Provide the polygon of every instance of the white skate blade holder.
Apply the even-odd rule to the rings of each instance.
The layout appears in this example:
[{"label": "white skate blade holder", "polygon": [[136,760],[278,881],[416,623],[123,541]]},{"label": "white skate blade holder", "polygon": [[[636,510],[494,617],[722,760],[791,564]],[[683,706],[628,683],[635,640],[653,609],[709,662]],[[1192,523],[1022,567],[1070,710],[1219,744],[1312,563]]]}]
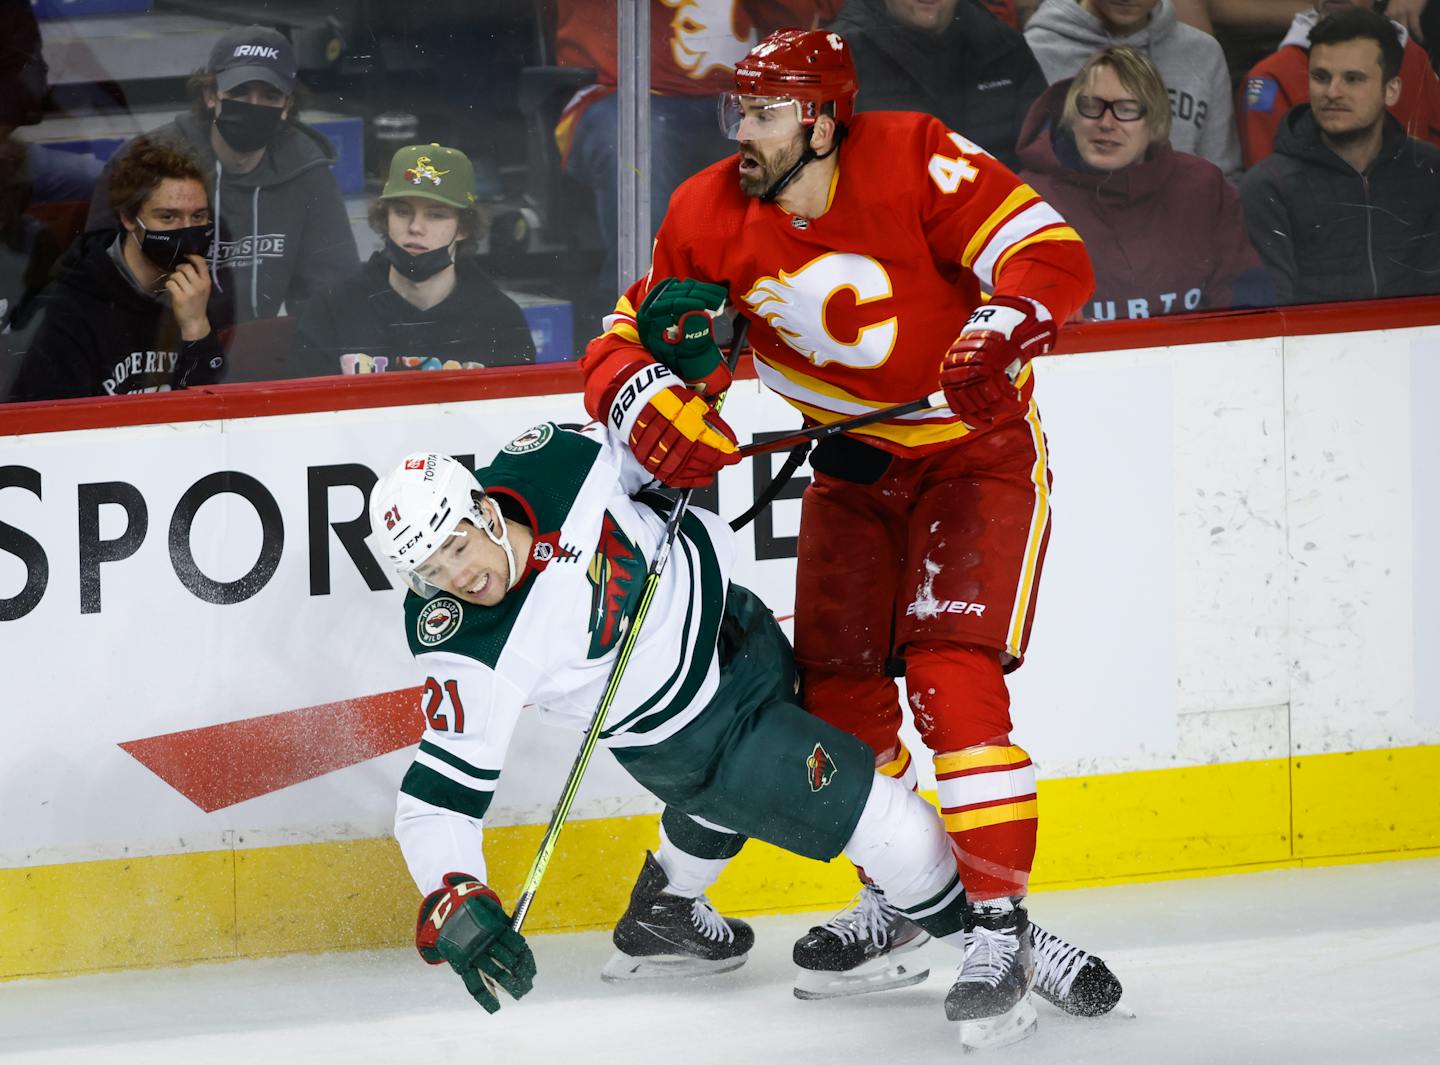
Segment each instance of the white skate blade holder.
[{"label": "white skate blade holder", "polygon": [[796,998],[803,1000],[815,1000],[851,996],[915,985],[924,981],[929,975],[929,967],[918,960],[913,962],[903,959],[904,955],[926,944],[930,938],[928,934],[922,934],[910,942],[847,971],[823,971],[798,968],[793,990]]},{"label": "white skate blade holder", "polygon": [[959,1022],[962,1047],[965,1052],[992,1050],[1021,1041],[1034,1033],[1038,1025],[1038,1016],[1029,993],[1007,1012],[994,1017]]},{"label": "white skate blade holder", "polygon": [[715,975],[735,970],[745,964],[747,955],[712,960],[696,958],[688,955],[659,955],[635,957],[616,950],[602,968],[600,977],[607,982],[638,980],[699,977]]},{"label": "white skate blade holder", "polygon": [[872,972],[863,972],[865,965],[846,973],[798,970],[793,990],[795,997],[802,1000],[815,1000],[851,996],[905,987],[923,982],[929,975],[929,968],[912,968],[904,964],[889,963]]}]

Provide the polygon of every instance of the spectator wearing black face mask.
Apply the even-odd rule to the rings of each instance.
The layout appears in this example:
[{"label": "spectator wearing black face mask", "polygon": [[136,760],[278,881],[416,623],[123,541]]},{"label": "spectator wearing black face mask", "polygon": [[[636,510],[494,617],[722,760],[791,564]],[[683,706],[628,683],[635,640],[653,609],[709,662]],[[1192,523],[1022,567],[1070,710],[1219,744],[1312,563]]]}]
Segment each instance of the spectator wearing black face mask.
[{"label": "spectator wearing black face mask", "polygon": [[[220,237],[215,252],[219,284],[233,293],[237,316],[243,321],[295,312],[302,302],[353,272],[359,257],[340,191],[330,167],[335,152],[326,138],[293,118],[296,62],[288,39],[272,29],[252,25],[225,33],[213,46],[207,67],[190,80],[195,107],[148,136],[180,146],[197,160],[211,189]],[[112,204],[102,185],[91,204],[87,229],[114,226]],[[123,145],[116,159],[130,149]]]},{"label": "spectator wearing black face mask", "polygon": [[217,334],[230,318],[222,300],[214,299],[207,257],[215,232],[203,176],[193,160],[168,145],[141,140],[112,170],[108,192],[116,206],[120,229],[92,231],[81,237],[62,259],[58,277],[44,298],[42,319],[21,364],[10,400],[31,401],[164,391],[221,380],[226,360]]},{"label": "spectator wearing black face mask", "polygon": [[371,226],[385,242],[357,274],[307,305],[298,325],[295,373],[302,376],[426,369],[464,369],[534,363],[536,351],[521,309],[485,273],[472,254],[484,232],[485,218],[475,204],[473,169],[467,155],[455,149],[434,144],[403,147],[393,157],[386,186],[369,211]]}]

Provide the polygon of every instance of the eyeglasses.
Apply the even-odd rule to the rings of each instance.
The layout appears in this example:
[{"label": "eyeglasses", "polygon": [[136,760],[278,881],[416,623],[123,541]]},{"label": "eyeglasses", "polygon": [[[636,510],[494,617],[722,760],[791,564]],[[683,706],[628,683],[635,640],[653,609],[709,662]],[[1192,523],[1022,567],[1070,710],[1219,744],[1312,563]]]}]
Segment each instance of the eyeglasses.
[{"label": "eyeglasses", "polygon": [[1146,115],[1146,108],[1140,101],[1128,98],[1116,100],[1109,100],[1095,96],[1081,94],[1076,97],[1075,105],[1078,113],[1084,117],[1094,120],[1101,119],[1107,110],[1111,111],[1117,121],[1126,122],[1139,120]]}]

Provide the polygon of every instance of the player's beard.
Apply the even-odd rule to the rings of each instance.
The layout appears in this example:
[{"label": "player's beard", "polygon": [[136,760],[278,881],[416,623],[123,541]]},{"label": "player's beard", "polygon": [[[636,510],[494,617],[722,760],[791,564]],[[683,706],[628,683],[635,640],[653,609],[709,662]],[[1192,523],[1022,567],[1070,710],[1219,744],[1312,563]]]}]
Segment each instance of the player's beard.
[{"label": "player's beard", "polygon": [[740,155],[757,163],[758,168],[739,173],[739,181],[742,192],[751,197],[760,197],[786,174],[802,156],[806,145],[806,131],[800,130],[790,142],[775,149],[768,155],[752,143],[740,146]]}]

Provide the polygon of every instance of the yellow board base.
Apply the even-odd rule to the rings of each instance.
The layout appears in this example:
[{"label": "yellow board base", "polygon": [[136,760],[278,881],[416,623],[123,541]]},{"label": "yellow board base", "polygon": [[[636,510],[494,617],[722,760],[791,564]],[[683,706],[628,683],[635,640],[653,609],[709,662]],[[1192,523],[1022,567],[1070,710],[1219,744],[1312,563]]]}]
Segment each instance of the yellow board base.
[{"label": "yellow board base", "polygon": [[[0,870],[0,980],[299,952],[399,946],[411,943],[418,896],[393,839],[318,843]],[[1440,854],[1440,746],[1427,746],[1041,781],[1039,856],[1031,884],[1037,890]],[[644,851],[657,845],[656,816],[580,821],[567,825],[527,924],[527,932],[605,929],[622,913]],[[752,840],[710,893],[719,909],[732,915],[838,909],[858,888],[848,861],[811,862]],[[538,846],[543,825],[486,829],[490,879],[505,900],[514,898]]]}]

